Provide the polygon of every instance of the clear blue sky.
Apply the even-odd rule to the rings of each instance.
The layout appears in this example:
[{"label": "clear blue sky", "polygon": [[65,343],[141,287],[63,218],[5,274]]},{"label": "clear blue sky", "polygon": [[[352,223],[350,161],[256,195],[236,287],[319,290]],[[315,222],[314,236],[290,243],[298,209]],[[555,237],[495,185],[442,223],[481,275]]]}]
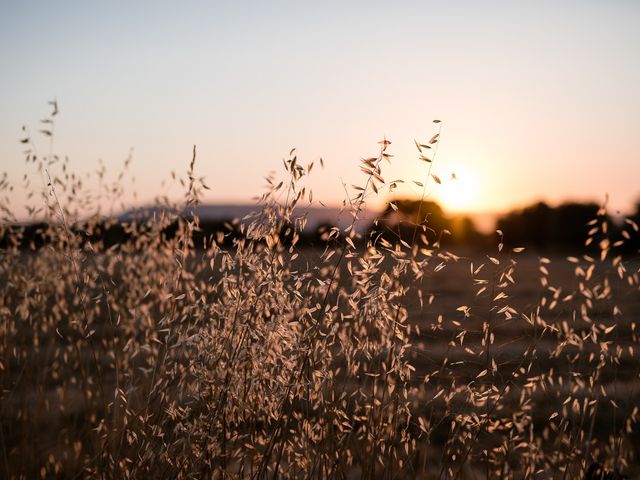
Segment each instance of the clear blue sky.
[{"label": "clear blue sky", "polygon": [[140,203],[152,199],[172,170],[186,171],[193,143],[198,146],[198,169],[212,187],[208,201],[245,201],[262,192],[266,172],[280,168],[282,158],[295,146],[304,162],[323,157],[328,167],[310,180],[316,198],[335,205],[345,196],[342,184],[359,182],[358,158],[374,155],[383,134],[393,141],[394,164],[387,168],[387,178],[419,179],[424,175],[412,139],[427,139],[433,134],[432,118],[443,119],[442,144],[433,170],[445,179],[455,170],[463,187],[446,184],[432,193],[450,209],[497,212],[543,198],[553,203],[568,199],[601,201],[608,192],[613,208],[628,210],[640,194],[640,3],[635,1],[515,2],[130,2],[20,2],[0,4],[0,168],[18,181],[25,171],[19,142],[21,125],[36,127],[48,110],[47,101],[57,97],[61,111],[56,129],[56,153],[69,156],[77,172],[93,171],[99,157],[114,171],[134,147],[133,166]]}]

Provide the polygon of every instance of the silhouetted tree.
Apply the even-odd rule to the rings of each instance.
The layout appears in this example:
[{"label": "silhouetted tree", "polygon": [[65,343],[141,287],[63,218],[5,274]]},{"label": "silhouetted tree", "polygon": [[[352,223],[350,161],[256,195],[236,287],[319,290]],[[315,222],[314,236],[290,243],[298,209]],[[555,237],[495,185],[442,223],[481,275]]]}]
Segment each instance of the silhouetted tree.
[{"label": "silhouetted tree", "polygon": [[376,224],[371,226],[370,234],[380,236],[391,243],[402,241],[409,243],[413,240],[426,240],[430,245],[441,240],[449,244],[478,244],[483,237],[476,229],[470,217],[460,217],[450,218],[446,216],[442,208],[435,202],[410,199],[397,199],[388,203],[386,208]]},{"label": "silhouetted tree", "polygon": [[541,250],[566,250],[581,251],[585,249],[585,242],[590,227],[588,223],[597,217],[599,208],[595,203],[566,203],[554,208],[543,202],[540,202],[521,210],[510,213],[498,220],[497,226],[504,234],[504,240],[506,244],[511,246],[520,245]]}]

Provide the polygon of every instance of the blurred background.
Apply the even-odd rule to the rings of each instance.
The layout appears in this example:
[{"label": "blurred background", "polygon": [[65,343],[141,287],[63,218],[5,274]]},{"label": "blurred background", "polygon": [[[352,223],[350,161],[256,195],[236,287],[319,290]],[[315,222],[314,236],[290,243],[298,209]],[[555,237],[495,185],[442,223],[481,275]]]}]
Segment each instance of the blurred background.
[{"label": "blurred background", "polygon": [[[38,2],[2,2],[0,8],[0,167],[18,187],[25,172],[35,173],[24,165],[23,124],[35,139],[49,110],[48,100],[57,99],[59,106],[54,135],[54,153],[68,156],[71,169],[79,174],[97,170],[100,159],[109,171],[118,171],[129,155],[134,183],[122,196],[122,206],[149,205],[158,194],[179,197],[183,192],[162,181],[187,170],[193,144],[198,145],[197,173],[207,178],[206,203],[232,205],[245,204],[264,191],[267,172],[279,169],[293,147],[302,163],[324,159],[325,170],[316,169],[307,182],[316,200],[337,207],[346,196],[345,185],[361,183],[360,159],[377,155],[381,138],[391,139],[392,163],[382,167],[385,179],[405,178],[395,195],[402,197],[421,196],[423,189],[410,180],[424,181],[427,172],[413,141],[427,142],[441,126],[440,144],[432,169],[443,184],[428,183],[425,197],[438,203],[447,214],[469,213],[480,230],[491,230],[498,215],[543,201],[552,206],[568,201],[602,203],[608,193],[611,214],[633,214],[640,192],[640,136],[637,131],[640,120],[640,4],[632,1],[504,2],[259,2]],[[26,203],[26,193],[17,187],[10,198],[17,211]],[[370,203],[381,212],[389,198],[384,192]],[[46,152],[49,138],[39,135]]]}]

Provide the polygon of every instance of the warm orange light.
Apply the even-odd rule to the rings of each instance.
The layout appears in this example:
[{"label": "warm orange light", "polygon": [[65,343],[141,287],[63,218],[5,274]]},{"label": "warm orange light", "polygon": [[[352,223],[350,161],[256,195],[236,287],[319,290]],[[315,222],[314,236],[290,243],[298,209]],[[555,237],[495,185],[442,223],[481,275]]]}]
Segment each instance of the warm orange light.
[{"label": "warm orange light", "polygon": [[473,212],[483,209],[482,201],[480,193],[482,184],[482,179],[477,173],[470,169],[465,168],[441,177],[441,183],[434,191],[434,195],[439,203],[441,203],[444,209],[450,212]]}]

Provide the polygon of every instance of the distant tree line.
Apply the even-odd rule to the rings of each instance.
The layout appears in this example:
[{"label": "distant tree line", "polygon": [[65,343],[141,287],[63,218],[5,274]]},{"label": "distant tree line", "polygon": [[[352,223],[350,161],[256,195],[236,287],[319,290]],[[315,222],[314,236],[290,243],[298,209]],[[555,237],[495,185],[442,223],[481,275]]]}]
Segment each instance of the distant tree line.
[{"label": "distant tree line", "polygon": [[[605,213],[594,203],[566,203],[553,207],[542,201],[527,207],[510,212],[497,220],[496,228],[501,232],[505,246],[510,247],[522,246],[544,252],[588,252],[596,250],[603,234],[590,235],[596,222],[607,223],[607,237],[614,248],[625,254],[637,254],[640,250],[640,234],[635,230],[640,223],[640,202],[635,206],[635,210],[626,223]],[[370,225],[364,235],[390,244],[420,242],[427,245],[457,246],[484,249],[496,244],[496,234],[486,235],[478,231],[472,219],[467,216],[448,216],[436,202],[411,199],[395,199],[390,201],[378,219]],[[122,222],[114,218],[69,227],[73,235],[82,242],[101,242],[104,248],[127,242],[135,242],[137,237],[151,234],[168,239],[173,238],[180,227],[177,219],[159,224],[140,222]],[[4,225],[0,227],[0,248],[6,249],[14,243],[24,249],[38,249],[51,241],[51,225],[42,222],[23,225]],[[229,220],[201,220],[191,236],[195,246],[202,247],[213,242],[229,247],[245,234],[239,221]],[[323,245],[337,237],[330,233],[337,228],[328,223],[297,233],[291,224],[283,222],[279,240],[288,245],[295,243],[300,246]]]},{"label": "distant tree line", "polygon": [[[637,253],[640,249],[640,233],[636,230],[640,224],[640,201],[635,207],[635,211],[626,222],[619,218],[613,218],[594,203],[583,203],[569,202],[553,207],[543,202],[539,202],[525,208],[512,211],[497,220],[496,230],[500,231],[505,246],[512,247],[523,246],[537,251],[587,253],[597,250],[605,236],[614,250],[624,254]],[[376,235],[391,243],[398,242],[410,243],[418,239],[427,244],[447,246],[465,246],[485,249],[497,241],[495,234],[487,235],[480,233],[469,216],[448,216],[436,202],[411,199],[398,199],[389,202],[382,215],[370,230],[370,235]],[[607,223],[606,233],[602,232],[602,223]]]},{"label": "distant tree line", "polygon": [[[620,218],[613,218],[594,203],[582,203],[568,202],[552,208],[543,201],[519,210],[513,211],[498,220],[496,228],[503,232],[505,244],[511,246],[520,245],[542,251],[557,251],[561,252],[574,251],[588,252],[595,250],[603,239],[607,238],[613,247],[622,253],[638,252],[640,248],[640,234],[635,230],[640,222],[640,202],[635,206],[635,210],[626,223]],[[607,223],[606,232],[594,227]],[[624,230],[631,233],[625,238]]]}]

